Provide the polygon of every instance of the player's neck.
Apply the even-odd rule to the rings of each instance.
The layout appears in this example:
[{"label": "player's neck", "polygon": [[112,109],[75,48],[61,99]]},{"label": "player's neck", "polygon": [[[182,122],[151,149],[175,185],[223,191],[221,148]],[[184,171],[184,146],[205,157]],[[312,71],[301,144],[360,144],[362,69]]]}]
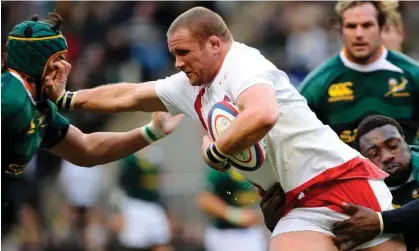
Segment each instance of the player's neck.
[{"label": "player's neck", "polygon": [[211,84],[213,82],[216,76],[217,76],[221,69],[225,59],[232,46],[233,42],[234,41],[230,41],[230,42],[225,43],[225,47],[222,49],[221,54],[220,60],[217,66],[216,70],[213,75],[210,81]]},{"label": "player's neck", "polygon": [[368,59],[368,60],[361,62],[354,57],[350,55],[345,48],[343,48],[344,56],[351,62],[360,65],[367,65],[375,62],[381,57],[385,50],[385,48],[384,46],[380,46],[380,48],[375,51]]}]

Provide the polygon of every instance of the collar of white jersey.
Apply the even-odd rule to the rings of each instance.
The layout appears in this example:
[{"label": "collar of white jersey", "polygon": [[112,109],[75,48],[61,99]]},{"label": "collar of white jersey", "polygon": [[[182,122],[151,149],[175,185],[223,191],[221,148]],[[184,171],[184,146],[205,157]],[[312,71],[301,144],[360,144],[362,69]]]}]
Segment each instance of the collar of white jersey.
[{"label": "collar of white jersey", "polygon": [[411,174],[407,181],[403,184],[395,186],[389,187],[388,187],[390,191],[393,191],[398,189],[402,187],[408,183],[412,182],[413,181],[414,181],[413,173],[411,173]]},{"label": "collar of white jersey", "polygon": [[229,63],[231,59],[232,55],[237,48],[240,43],[237,42],[233,40],[231,48],[229,50],[226,55],[219,71],[216,76],[215,76],[213,81],[206,85],[207,88],[209,88],[214,84],[221,82],[225,74],[224,73],[225,69]]},{"label": "collar of white jersey", "polygon": [[384,46],[383,49],[381,56],[375,61],[369,64],[363,65],[355,63],[349,60],[345,54],[345,50],[343,49],[341,50],[339,55],[341,60],[345,66],[356,71],[363,72],[370,72],[380,70],[386,70],[403,73],[403,70],[397,66],[393,64],[386,59],[388,54],[388,51]]}]

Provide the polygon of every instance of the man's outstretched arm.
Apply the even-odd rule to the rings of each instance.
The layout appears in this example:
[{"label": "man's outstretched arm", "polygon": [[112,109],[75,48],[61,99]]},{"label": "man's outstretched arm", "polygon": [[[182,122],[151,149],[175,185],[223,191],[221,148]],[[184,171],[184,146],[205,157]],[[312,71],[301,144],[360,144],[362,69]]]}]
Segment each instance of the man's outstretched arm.
[{"label": "man's outstretched arm", "polygon": [[147,82],[139,84],[125,83],[112,84],[100,86],[92,89],[79,90],[73,94],[72,107],[75,109],[79,109],[98,112],[116,112],[139,111],[149,112],[160,111],[167,111],[164,105],[158,97],[155,88],[155,81],[152,82]]},{"label": "man's outstretched arm", "polygon": [[81,90],[74,92],[65,91],[68,74],[70,73],[71,65],[62,60],[54,63],[54,66],[57,70],[51,73],[45,79],[45,91],[48,97],[56,103],[59,108],[76,109],[80,109],[89,111],[111,113],[117,112],[138,111],[150,112],[157,111],[167,111],[164,105],[157,95],[155,87],[155,81],[140,83],[122,83],[105,85],[90,89]]}]

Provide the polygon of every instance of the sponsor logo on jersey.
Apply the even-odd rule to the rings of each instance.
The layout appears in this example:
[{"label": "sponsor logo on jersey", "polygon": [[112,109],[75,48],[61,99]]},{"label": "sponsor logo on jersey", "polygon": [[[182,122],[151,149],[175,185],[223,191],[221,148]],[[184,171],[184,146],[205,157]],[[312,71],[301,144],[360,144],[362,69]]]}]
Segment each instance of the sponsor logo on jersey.
[{"label": "sponsor logo on jersey", "polygon": [[393,201],[392,205],[393,209],[397,209],[402,207],[401,206],[400,204],[395,204]]},{"label": "sponsor logo on jersey", "polygon": [[223,101],[226,101],[231,102],[229,98],[225,95]]},{"label": "sponsor logo on jersey", "polygon": [[48,125],[44,123],[45,119],[45,116],[41,116],[39,117],[38,118],[38,125],[42,128],[46,127]]},{"label": "sponsor logo on jersey", "polygon": [[356,133],[357,133],[357,129],[352,129],[354,130],[344,130],[340,133],[339,138],[344,142],[348,144],[352,143],[355,139]]},{"label": "sponsor logo on jersey", "polygon": [[30,122],[30,124],[29,128],[26,133],[27,135],[32,134],[36,133],[35,132],[35,127],[36,129],[35,123],[33,118]]},{"label": "sponsor logo on jersey", "polygon": [[353,84],[352,82],[344,82],[342,83],[336,83],[331,85],[328,89],[329,99],[328,98],[329,103],[331,103],[339,101],[351,101],[354,99],[353,92],[352,88]]},{"label": "sponsor logo on jersey", "polygon": [[405,78],[403,76],[400,82],[395,78],[390,78],[388,81],[389,91],[383,96],[387,97],[389,96],[396,97],[406,97],[410,96],[410,93],[406,91],[405,90],[408,83],[408,80]]},{"label": "sponsor logo on jersey", "polygon": [[25,168],[27,164],[20,165],[18,164],[10,164],[6,170],[5,169],[5,174],[6,174],[10,176],[18,176],[22,174],[24,169]]}]

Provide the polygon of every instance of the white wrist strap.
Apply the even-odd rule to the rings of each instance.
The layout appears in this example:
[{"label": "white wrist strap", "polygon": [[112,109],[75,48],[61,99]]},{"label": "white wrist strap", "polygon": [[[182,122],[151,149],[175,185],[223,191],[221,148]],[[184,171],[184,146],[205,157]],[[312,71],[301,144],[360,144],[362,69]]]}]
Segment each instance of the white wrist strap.
[{"label": "white wrist strap", "polygon": [[146,141],[150,143],[150,144],[167,136],[164,132],[157,127],[151,122],[150,123],[142,127],[141,126],[141,130],[142,134]]},{"label": "white wrist strap", "polygon": [[379,212],[377,212],[378,217],[380,222],[380,235],[383,233],[384,229],[384,224],[382,216],[383,215]]}]

